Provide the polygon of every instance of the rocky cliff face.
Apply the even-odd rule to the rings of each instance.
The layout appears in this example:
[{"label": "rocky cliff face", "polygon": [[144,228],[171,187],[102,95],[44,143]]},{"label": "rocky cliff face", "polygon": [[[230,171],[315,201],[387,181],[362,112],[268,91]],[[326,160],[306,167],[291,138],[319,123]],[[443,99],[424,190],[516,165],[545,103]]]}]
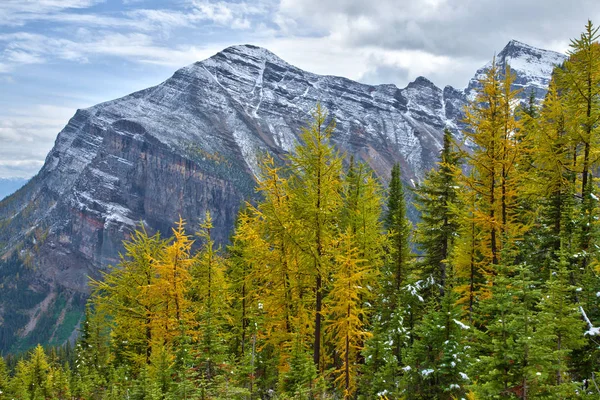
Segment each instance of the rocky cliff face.
[{"label": "rocky cliff face", "polygon": [[[390,85],[366,85],[340,77],[315,75],[292,66],[265,49],[245,45],[228,48],[208,59],[180,69],[168,80],[157,86],[77,112],[60,133],[39,174],[20,190],[0,203],[0,252],[4,260],[0,267],[0,283],[9,289],[0,294],[0,349],[14,349],[37,342],[61,343],[74,331],[87,289],[88,276],[98,277],[100,271],[117,262],[122,240],[127,239],[136,225],[142,223],[151,231],[159,230],[166,234],[180,214],[194,228],[207,209],[213,214],[217,241],[226,242],[241,202],[252,195],[260,157],[265,151],[280,157],[292,148],[316,103],[321,102],[338,122],[334,140],[339,149],[365,162],[385,181],[393,164],[400,161],[406,183],[417,181],[435,164],[445,126],[459,134],[463,108],[477,83],[475,77],[464,91],[448,87],[442,90],[422,76],[403,89]],[[542,97],[553,63],[563,60],[561,55],[511,42],[498,56],[500,63],[510,62],[518,73],[517,85],[533,89]],[[31,293],[30,300],[7,305],[24,291]]]}]

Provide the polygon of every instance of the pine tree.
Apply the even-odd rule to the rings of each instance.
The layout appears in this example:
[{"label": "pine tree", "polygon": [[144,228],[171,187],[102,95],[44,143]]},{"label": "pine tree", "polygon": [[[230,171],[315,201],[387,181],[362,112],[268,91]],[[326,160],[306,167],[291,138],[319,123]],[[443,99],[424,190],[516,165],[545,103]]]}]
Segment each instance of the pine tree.
[{"label": "pine tree", "polygon": [[388,192],[388,209],[384,223],[389,237],[386,247],[388,256],[381,269],[380,280],[380,292],[375,301],[376,312],[373,317],[372,338],[366,343],[364,352],[365,364],[363,371],[364,378],[361,384],[361,392],[368,396],[377,396],[384,394],[399,396],[398,377],[404,372],[401,368],[403,364],[402,355],[405,348],[411,344],[413,329],[419,318],[419,310],[422,306],[421,287],[416,276],[413,272],[413,257],[410,247],[410,237],[412,226],[406,215],[404,191],[400,177],[400,165],[393,166]]},{"label": "pine tree", "polygon": [[[399,330],[397,324],[402,324],[410,330],[414,324],[415,318],[413,309],[408,310],[408,321],[400,321],[402,311],[406,311],[406,304],[403,304],[402,289],[404,285],[414,280],[414,276],[411,276],[412,254],[410,247],[410,238],[412,225],[407,217],[404,191],[400,176],[400,165],[396,164],[393,168],[389,187],[388,204],[388,211],[385,222],[390,236],[390,243],[389,247],[390,261],[383,269],[383,277],[382,292],[384,297],[381,301],[388,305],[390,311],[383,318],[396,319],[393,331]],[[394,355],[400,364],[401,356],[402,341],[400,334],[396,334]]]},{"label": "pine tree", "polygon": [[312,399],[317,392],[315,385],[317,377],[317,370],[311,356],[307,351],[305,346],[301,343],[301,338],[297,335],[294,343],[289,361],[289,369],[282,377],[280,385],[281,391],[285,398],[302,399]]},{"label": "pine tree", "polygon": [[416,191],[416,206],[420,214],[420,222],[417,228],[416,241],[425,258],[420,262],[421,279],[426,280],[430,279],[435,283],[431,286],[439,289],[438,293],[431,293],[435,298],[441,300],[445,293],[447,282],[447,277],[451,274],[449,260],[457,234],[459,222],[456,210],[459,206],[457,173],[460,167],[459,153],[454,147],[450,131],[446,129],[444,133],[444,141],[440,157],[438,169],[430,171],[423,182],[418,187]]},{"label": "pine tree", "polygon": [[480,304],[479,313],[479,320],[487,321],[485,328],[477,337],[477,352],[478,362],[474,364],[473,369],[469,375],[477,382],[471,388],[482,398],[509,398],[513,396],[520,398],[529,398],[530,391],[535,393],[536,378],[531,373],[533,369],[531,348],[535,323],[534,307],[539,298],[539,291],[532,282],[532,273],[526,265],[514,267],[499,264],[491,290],[491,296]]},{"label": "pine tree", "polygon": [[75,396],[86,398],[90,397],[101,388],[105,388],[107,384],[105,377],[109,361],[110,355],[108,346],[109,342],[108,332],[105,316],[93,311],[91,302],[87,302],[86,306],[84,319],[81,324],[80,335],[76,343],[75,349],[76,357],[73,372],[73,384],[72,391]]},{"label": "pine tree", "polygon": [[571,357],[573,351],[582,348],[586,341],[582,333],[584,329],[580,313],[574,301],[575,289],[569,282],[570,278],[564,258],[560,262],[556,263],[546,283],[546,287],[538,306],[539,310],[536,322],[537,327],[532,345],[533,360],[532,365],[535,370],[530,373],[539,379],[539,395],[551,398],[573,398],[577,396],[578,386],[575,381],[576,377],[571,374],[574,362]]},{"label": "pine tree", "polygon": [[[401,384],[405,399],[451,399],[458,398],[464,395],[466,385],[470,383],[466,372],[469,364],[469,347],[467,340],[471,327],[460,320],[463,313],[461,307],[456,304],[457,294],[451,290],[446,290],[439,304],[435,299],[431,299],[428,305],[428,310],[422,321],[415,329],[415,342],[407,351],[405,358],[404,376]],[[453,280],[451,274],[448,279]]]},{"label": "pine tree", "polygon": [[200,348],[196,358],[208,394],[215,388],[214,381],[217,376],[223,374],[229,361],[227,354],[227,339],[225,329],[228,318],[228,310],[229,300],[227,296],[228,287],[225,278],[225,264],[223,258],[218,254],[211,232],[213,228],[211,214],[207,212],[198,235],[203,242],[203,246],[194,265],[192,274],[194,279],[192,293],[196,310],[199,320],[199,332],[198,343]]}]

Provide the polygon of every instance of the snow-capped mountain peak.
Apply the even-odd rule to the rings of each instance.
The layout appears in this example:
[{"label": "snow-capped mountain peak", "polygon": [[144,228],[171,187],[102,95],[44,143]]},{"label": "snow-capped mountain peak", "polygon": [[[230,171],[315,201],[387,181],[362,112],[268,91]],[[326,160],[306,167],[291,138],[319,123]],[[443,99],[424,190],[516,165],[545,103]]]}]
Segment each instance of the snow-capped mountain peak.
[{"label": "snow-capped mountain peak", "polygon": [[[511,71],[516,77],[514,84],[515,89],[522,89],[521,98],[528,98],[532,90],[537,100],[541,101],[546,92],[554,67],[563,63],[566,59],[565,55],[554,51],[537,48],[516,40],[511,40],[495,57],[496,64],[502,70],[509,66]],[[485,72],[492,64],[492,60],[477,71],[475,75],[470,81],[465,91],[469,99],[473,99],[474,93],[474,89],[479,86],[479,80],[485,76]]]}]

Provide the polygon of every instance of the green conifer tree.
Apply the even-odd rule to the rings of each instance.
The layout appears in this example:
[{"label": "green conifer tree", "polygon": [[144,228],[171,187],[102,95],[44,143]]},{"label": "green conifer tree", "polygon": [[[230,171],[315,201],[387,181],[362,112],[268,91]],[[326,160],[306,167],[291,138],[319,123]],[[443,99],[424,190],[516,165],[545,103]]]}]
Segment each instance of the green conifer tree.
[{"label": "green conifer tree", "polygon": [[538,306],[539,310],[536,321],[536,330],[531,348],[532,352],[532,361],[530,375],[535,377],[539,382],[537,396],[549,398],[575,398],[580,390],[576,381],[577,377],[572,374],[575,362],[572,358],[573,351],[582,348],[586,341],[583,334],[584,326],[580,312],[574,301],[575,295],[575,288],[569,283],[570,279],[567,264],[563,256],[561,261],[556,263],[547,280]]},{"label": "green conifer tree", "polygon": [[423,182],[418,187],[416,191],[416,206],[420,214],[420,221],[417,226],[416,241],[424,255],[423,260],[419,263],[421,276],[424,281],[431,279],[434,299],[440,300],[444,295],[447,283],[447,277],[451,274],[449,262],[450,257],[458,231],[458,218],[456,209],[459,207],[457,174],[460,167],[460,156],[453,143],[450,131],[446,129],[444,133],[444,140],[439,162],[439,169],[430,171]]},{"label": "green conifer tree", "polygon": [[[465,387],[469,382],[467,371],[470,360],[469,346],[467,340],[472,327],[460,321],[463,314],[461,307],[456,304],[458,296],[449,286],[439,304],[435,299],[431,299],[428,305],[428,310],[422,321],[415,329],[416,338],[412,346],[407,350],[405,358],[405,373],[401,384],[405,399],[449,399],[459,398],[465,395]],[[451,274],[448,278],[452,280]]]},{"label": "green conifer tree", "polygon": [[389,238],[386,248],[388,255],[386,262],[382,265],[379,286],[381,290],[375,301],[376,312],[373,317],[372,337],[367,341],[364,352],[365,362],[360,392],[368,398],[382,394],[400,396],[398,380],[404,371],[400,369],[403,365],[402,355],[405,349],[412,341],[413,329],[417,322],[423,299],[420,293],[421,285],[413,271],[413,257],[410,247],[410,238],[412,226],[406,215],[406,208],[403,186],[400,177],[400,165],[393,166],[388,192],[388,210],[384,221]]},{"label": "green conifer tree", "polygon": [[201,230],[198,234],[202,240],[203,246],[192,268],[193,285],[190,289],[199,320],[199,326],[198,349],[195,362],[199,369],[206,395],[210,395],[216,386],[214,381],[217,376],[223,374],[229,367],[230,360],[227,354],[227,346],[228,336],[225,330],[229,311],[228,287],[225,277],[225,263],[215,247],[214,241],[211,235],[212,226],[212,219],[208,211],[201,226]]},{"label": "green conifer tree", "polygon": [[535,323],[535,305],[539,298],[539,291],[532,280],[532,274],[527,265],[508,267],[500,263],[491,290],[491,296],[479,305],[479,321],[486,321],[485,327],[476,337],[477,345],[475,354],[478,360],[469,374],[476,383],[471,387],[480,398],[509,398],[513,396],[520,398],[529,398],[529,393],[537,391],[537,379],[532,374],[532,345]]}]

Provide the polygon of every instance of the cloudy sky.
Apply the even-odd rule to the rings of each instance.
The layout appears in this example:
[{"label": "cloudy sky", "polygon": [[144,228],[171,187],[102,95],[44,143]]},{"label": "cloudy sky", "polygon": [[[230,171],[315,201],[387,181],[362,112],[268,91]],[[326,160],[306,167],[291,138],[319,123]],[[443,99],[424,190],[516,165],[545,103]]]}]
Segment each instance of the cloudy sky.
[{"label": "cloudy sky", "polygon": [[476,69],[484,64],[512,38],[539,47],[564,52],[568,47],[569,39],[579,35],[588,18],[600,24],[600,2],[596,0],[258,0],[251,1],[183,0],[0,0],[0,177],[31,177],[40,168],[57,135],[77,108],[84,108],[161,82],[182,66],[204,59],[232,44],[249,43],[265,47],[296,66],[316,73],[340,75],[367,83],[394,83],[401,88],[421,74],[441,87],[449,84],[459,88],[464,87]]}]

